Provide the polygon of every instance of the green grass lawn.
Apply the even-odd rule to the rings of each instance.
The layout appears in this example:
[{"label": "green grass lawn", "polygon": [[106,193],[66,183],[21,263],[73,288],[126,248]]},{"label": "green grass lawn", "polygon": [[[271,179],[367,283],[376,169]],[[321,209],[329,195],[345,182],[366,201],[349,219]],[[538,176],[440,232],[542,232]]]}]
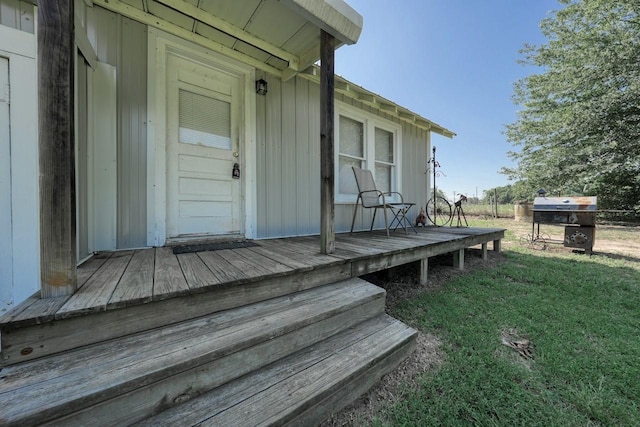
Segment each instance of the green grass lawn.
[{"label": "green grass lawn", "polygon": [[[591,425],[624,426],[640,426],[640,257],[604,255],[586,256],[566,250],[537,251],[515,244],[517,232],[509,231],[502,261],[493,268],[483,268],[455,277],[441,288],[424,290],[419,296],[396,305],[391,314],[426,333],[435,335],[443,341],[444,362],[438,369],[424,373],[418,380],[419,388],[404,390],[405,396],[397,403],[380,411],[373,424],[379,426],[477,425],[482,426],[502,425],[579,426]],[[507,332],[530,341],[533,358],[525,358],[501,342],[502,333]],[[623,238],[639,239],[640,230],[634,229]],[[483,223],[486,227],[500,225]]]}]

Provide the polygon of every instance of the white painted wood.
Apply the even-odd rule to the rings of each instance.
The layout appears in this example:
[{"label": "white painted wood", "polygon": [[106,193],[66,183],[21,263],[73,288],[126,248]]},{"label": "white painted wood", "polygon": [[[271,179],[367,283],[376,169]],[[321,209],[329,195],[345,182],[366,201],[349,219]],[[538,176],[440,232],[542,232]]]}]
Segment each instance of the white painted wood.
[{"label": "white painted wood", "polygon": [[0,239],[3,243],[0,247],[0,314],[10,309],[13,302],[13,244],[11,224],[11,150],[9,104],[10,102],[9,59],[0,56]]},{"label": "white painted wood", "polygon": [[[97,61],[98,63],[97,55],[90,42],[86,33],[85,24],[76,9],[75,20],[75,43],[78,48],[81,52],[83,57],[89,64],[94,70],[97,66]],[[76,3],[77,5],[81,3]]]},{"label": "white painted wood", "polygon": [[[168,57],[167,102],[167,202],[167,238],[190,236],[241,234],[241,217],[240,195],[241,179],[232,178],[233,165],[241,160],[233,155],[240,155],[237,131],[240,124],[240,83],[238,78],[172,54]],[[230,110],[229,128],[220,131],[230,133],[230,139],[211,134],[206,134],[207,138],[201,139],[205,132],[193,133],[179,126],[179,96],[180,90],[205,97],[208,102],[215,102]]]},{"label": "white painted wood", "polygon": [[6,26],[0,25],[0,50],[2,50],[18,54],[22,53],[30,57],[35,57],[36,41],[34,34],[32,34],[11,28]]},{"label": "white painted wood", "polygon": [[[9,104],[5,102],[1,120],[6,120],[8,107],[8,126],[0,125],[1,141],[0,180],[0,208],[4,212],[0,217],[0,237],[5,245],[11,248],[9,258],[2,253],[0,283],[0,315],[5,310],[25,300],[39,289],[39,224],[37,126],[37,96],[36,37],[32,34],[0,25],[0,57],[6,59],[0,67],[8,67],[8,73],[10,92],[6,85],[0,84],[0,97],[11,98]],[[12,274],[5,277],[4,272],[11,268]],[[9,176],[10,182],[5,181]]]},{"label": "white painted wood", "polygon": [[88,172],[89,182],[88,189],[90,202],[88,207],[89,251],[116,250],[117,186],[117,149],[116,94],[116,68],[108,64],[98,62],[94,71],[88,70],[88,76],[90,89],[89,100],[90,111],[89,116]]},{"label": "white painted wood", "polygon": [[[395,165],[392,172],[392,191],[396,191],[402,193],[402,170],[404,166],[402,163],[402,128],[398,124],[361,109],[336,100],[335,117],[334,121],[336,126],[335,137],[336,141],[334,155],[334,161],[336,166],[335,193],[335,197],[336,203],[342,203],[353,204],[356,200],[356,195],[340,194],[339,181],[339,173],[338,169],[340,152],[340,138],[339,131],[340,115],[357,121],[363,124],[364,151],[363,155],[364,159],[362,168],[371,170],[374,174],[375,180],[375,168],[376,164],[375,153],[375,129],[377,128],[391,133],[393,137],[394,149],[394,161]],[[413,202],[413,200],[405,200],[409,202]]]},{"label": "white painted wood", "polygon": [[307,19],[312,23],[330,34],[339,40],[344,43],[351,44],[356,43],[362,30],[363,24],[363,17],[346,3],[344,0],[286,0],[282,2],[289,6],[299,14]]},{"label": "white painted wood", "polygon": [[[201,66],[222,69],[227,75],[236,77],[239,83],[240,101],[240,120],[236,130],[241,172],[240,187],[240,200],[239,229],[246,237],[253,238],[256,233],[256,176],[255,172],[256,156],[255,93],[254,88],[255,70],[251,67],[156,29],[149,28],[148,62],[148,134],[147,153],[148,176],[147,209],[147,244],[153,246],[164,245],[169,234],[167,229],[169,204],[167,197],[169,183],[167,169],[169,160],[167,156],[168,144],[167,136],[169,130],[167,123],[170,118],[167,114],[168,108],[168,59],[170,55],[177,55]],[[225,172],[231,177],[231,169]]]}]

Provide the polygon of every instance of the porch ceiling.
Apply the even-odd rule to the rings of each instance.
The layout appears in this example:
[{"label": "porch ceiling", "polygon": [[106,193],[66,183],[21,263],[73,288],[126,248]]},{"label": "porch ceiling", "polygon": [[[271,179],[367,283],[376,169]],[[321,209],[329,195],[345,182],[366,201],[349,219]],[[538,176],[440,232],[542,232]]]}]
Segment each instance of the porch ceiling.
[{"label": "porch ceiling", "polygon": [[362,16],[341,0],[131,0],[92,0],[92,3],[225,54],[286,79],[305,69],[320,58],[320,28],[336,37],[338,45],[356,43],[362,28]]}]

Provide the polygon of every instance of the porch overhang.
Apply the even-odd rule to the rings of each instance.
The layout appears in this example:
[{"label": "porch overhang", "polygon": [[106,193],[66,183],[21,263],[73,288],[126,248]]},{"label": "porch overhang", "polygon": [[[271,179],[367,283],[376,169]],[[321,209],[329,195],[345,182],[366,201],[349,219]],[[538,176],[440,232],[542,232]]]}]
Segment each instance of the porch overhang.
[{"label": "porch overhang", "polygon": [[197,2],[182,0],[84,0],[88,5],[96,5],[221,53],[287,80],[316,62],[320,57],[320,36],[321,30],[333,36],[337,41],[336,46],[356,43],[362,30],[363,18],[343,0],[242,0],[201,0]]}]

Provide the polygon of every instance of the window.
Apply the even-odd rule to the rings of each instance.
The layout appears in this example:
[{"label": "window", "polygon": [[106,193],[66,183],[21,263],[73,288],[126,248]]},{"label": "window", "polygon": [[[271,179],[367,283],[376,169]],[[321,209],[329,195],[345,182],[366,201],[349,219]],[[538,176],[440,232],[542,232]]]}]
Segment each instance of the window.
[{"label": "window", "polygon": [[195,93],[184,89],[179,89],[179,139],[181,143],[193,144],[229,150],[231,149],[231,105],[230,100],[222,100]]},{"label": "window", "polygon": [[373,173],[378,189],[384,192],[393,191],[400,191],[400,184],[398,163],[400,146],[400,138],[401,130],[400,126],[373,115],[368,115],[361,111],[344,107],[338,107],[336,118],[336,202],[352,203],[356,201],[358,192],[352,168],[354,166],[366,169],[370,169]]}]

